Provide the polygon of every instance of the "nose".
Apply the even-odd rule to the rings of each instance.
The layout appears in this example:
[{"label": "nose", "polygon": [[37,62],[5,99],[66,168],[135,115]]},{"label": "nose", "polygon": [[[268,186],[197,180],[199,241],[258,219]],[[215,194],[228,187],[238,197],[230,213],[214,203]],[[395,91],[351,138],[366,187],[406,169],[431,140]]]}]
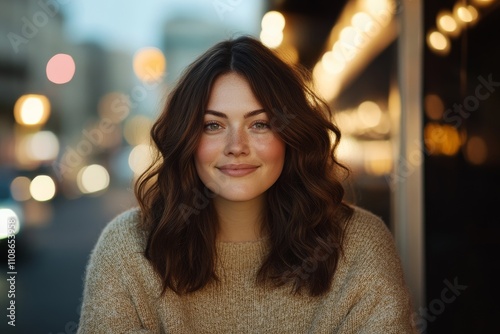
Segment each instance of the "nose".
[{"label": "nose", "polygon": [[225,149],[224,151],[225,155],[234,155],[232,156],[248,155],[249,151],[248,135],[244,129],[239,128],[237,129],[230,129],[227,135],[227,139]]}]

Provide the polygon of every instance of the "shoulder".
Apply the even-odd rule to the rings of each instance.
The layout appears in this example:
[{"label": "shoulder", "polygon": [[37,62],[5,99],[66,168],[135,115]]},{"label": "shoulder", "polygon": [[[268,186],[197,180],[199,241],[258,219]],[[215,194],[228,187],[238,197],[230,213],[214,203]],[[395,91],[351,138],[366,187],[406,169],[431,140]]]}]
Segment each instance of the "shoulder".
[{"label": "shoulder", "polygon": [[139,207],[133,207],[119,214],[112,219],[104,228],[103,232],[109,233],[124,234],[120,232],[126,232],[124,231],[130,232],[139,231],[138,227],[141,217],[141,213]]},{"label": "shoulder", "polygon": [[98,253],[106,254],[123,255],[132,253],[142,252],[144,249],[147,236],[145,232],[139,228],[139,226],[141,215],[139,208],[134,207],[115,216],[105,227],[102,231],[96,244],[93,253],[100,252]]},{"label": "shoulder", "polygon": [[378,240],[381,238],[386,241],[391,241],[392,235],[386,223],[378,216],[367,210],[357,206],[353,206],[353,214],[348,223],[345,232],[346,242],[365,242],[372,239]]},{"label": "shoulder", "polygon": [[114,279],[119,278],[122,285],[129,286],[139,284],[145,284],[155,291],[161,292],[161,282],[157,281],[155,272],[151,265],[144,255],[148,236],[147,232],[140,227],[141,217],[141,212],[139,208],[132,208],[114,217],[105,227],[102,231],[95,245],[90,254],[88,263],[86,269],[86,279],[90,285],[95,284],[101,284],[96,281],[109,282],[118,282]]},{"label": "shoulder", "polygon": [[380,217],[369,211],[359,207],[353,206],[354,212],[346,227],[344,237],[344,249],[346,257],[355,261],[377,263],[389,261],[396,261],[399,257],[395,245],[395,241],[392,233],[387,224]]},{"label": "shoulder", "polygon": [[353,322],[344,321],[352,325],[359,326],[357,332],[372,332],[383,333],[392,332],[411,333],[415,332],[410,328],[412,312],[411,296],[406,284],[404,274],[392,234],[389,228],[381,218],[370,211],[354,206],[354,212],[345,229],[343,248],[343,255],[338,267],[333,283],[332,295],[341,295],[344,302],[349,305],[349,313],[347,317],[352,318]]},{"label": "shoulder", "polygon": [[346,228],[344,237],[343,250],[343,261],[341,261],[343,269],[355,276],[365,279],[375,286],[380,286],[386,284],[389,286],[404,286],[404,277],[399,254],[396,247],[395,240],[391,231],[384,221],[378,216],[368,211],[358,207],[354,207],[354,213]]}]

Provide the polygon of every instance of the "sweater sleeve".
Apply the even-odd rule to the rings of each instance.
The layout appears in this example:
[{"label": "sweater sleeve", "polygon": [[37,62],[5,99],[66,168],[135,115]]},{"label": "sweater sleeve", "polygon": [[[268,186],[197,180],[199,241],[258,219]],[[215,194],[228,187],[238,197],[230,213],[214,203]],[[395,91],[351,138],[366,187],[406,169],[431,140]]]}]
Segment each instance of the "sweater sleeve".
[{"label": "sweater sleeve", "polygon": [[348,285],[352,291],[348,293],[350,308],[337,333],[342,334],[352,333],[363,334],[387,334],[418,333],[413,320],[413,308],[409,291],[406,285],[402,268],[392,235],[382,220],[368,212],[358,210],[355,220],[346,235],[346,254],[349,258],[350,278]]},{"label": "sweater sleeve", "polygon": [[119,222],[125,218],[123,214],[114,220],[103,230],[91,254],[86,270],[82,309],[77,334],[120,333],[139,334],[154,333],[145,327],[139,315],[140,311],[134,303],[131,293],[125,283],[125,276],[127,268],[126,260],[127,256],[127,239],[122,236],[127,232],[119,230],[124,227]]}]

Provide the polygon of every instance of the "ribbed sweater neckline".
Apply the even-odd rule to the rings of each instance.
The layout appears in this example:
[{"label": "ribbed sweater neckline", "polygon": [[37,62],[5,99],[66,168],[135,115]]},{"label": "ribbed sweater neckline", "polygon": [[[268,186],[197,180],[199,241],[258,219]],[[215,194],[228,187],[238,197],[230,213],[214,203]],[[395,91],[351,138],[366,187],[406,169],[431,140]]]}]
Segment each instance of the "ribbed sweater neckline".
[{"label": "ribbed sweater neckline", "polygon": [[218,260],[218,266],[221,266],[226,269],[237,270],[243,270],[252,268],[257,269],[259,268],[269,248],[269,237],[265,237],[255,241],[239,242],[234,242],[216,241],[216,245]]}]

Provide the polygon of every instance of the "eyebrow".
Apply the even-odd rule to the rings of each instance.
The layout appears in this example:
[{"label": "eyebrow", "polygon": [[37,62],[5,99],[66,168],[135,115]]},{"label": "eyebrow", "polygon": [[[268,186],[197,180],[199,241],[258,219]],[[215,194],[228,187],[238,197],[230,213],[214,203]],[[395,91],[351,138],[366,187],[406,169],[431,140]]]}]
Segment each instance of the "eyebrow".
[{"label": "eyebrow", "polygon": [[[259,109],[257,110],[250,111],[246,113],[245,113],[243,117],[246,119],[247,118],[255,116],[259,114],[267,112],[263,109]],[[205,114],[210,114],[219,117],[223,118],[228,119],[228,116],[225,114],[221,112],[213,110],[207,110],[206,109]]]}]

